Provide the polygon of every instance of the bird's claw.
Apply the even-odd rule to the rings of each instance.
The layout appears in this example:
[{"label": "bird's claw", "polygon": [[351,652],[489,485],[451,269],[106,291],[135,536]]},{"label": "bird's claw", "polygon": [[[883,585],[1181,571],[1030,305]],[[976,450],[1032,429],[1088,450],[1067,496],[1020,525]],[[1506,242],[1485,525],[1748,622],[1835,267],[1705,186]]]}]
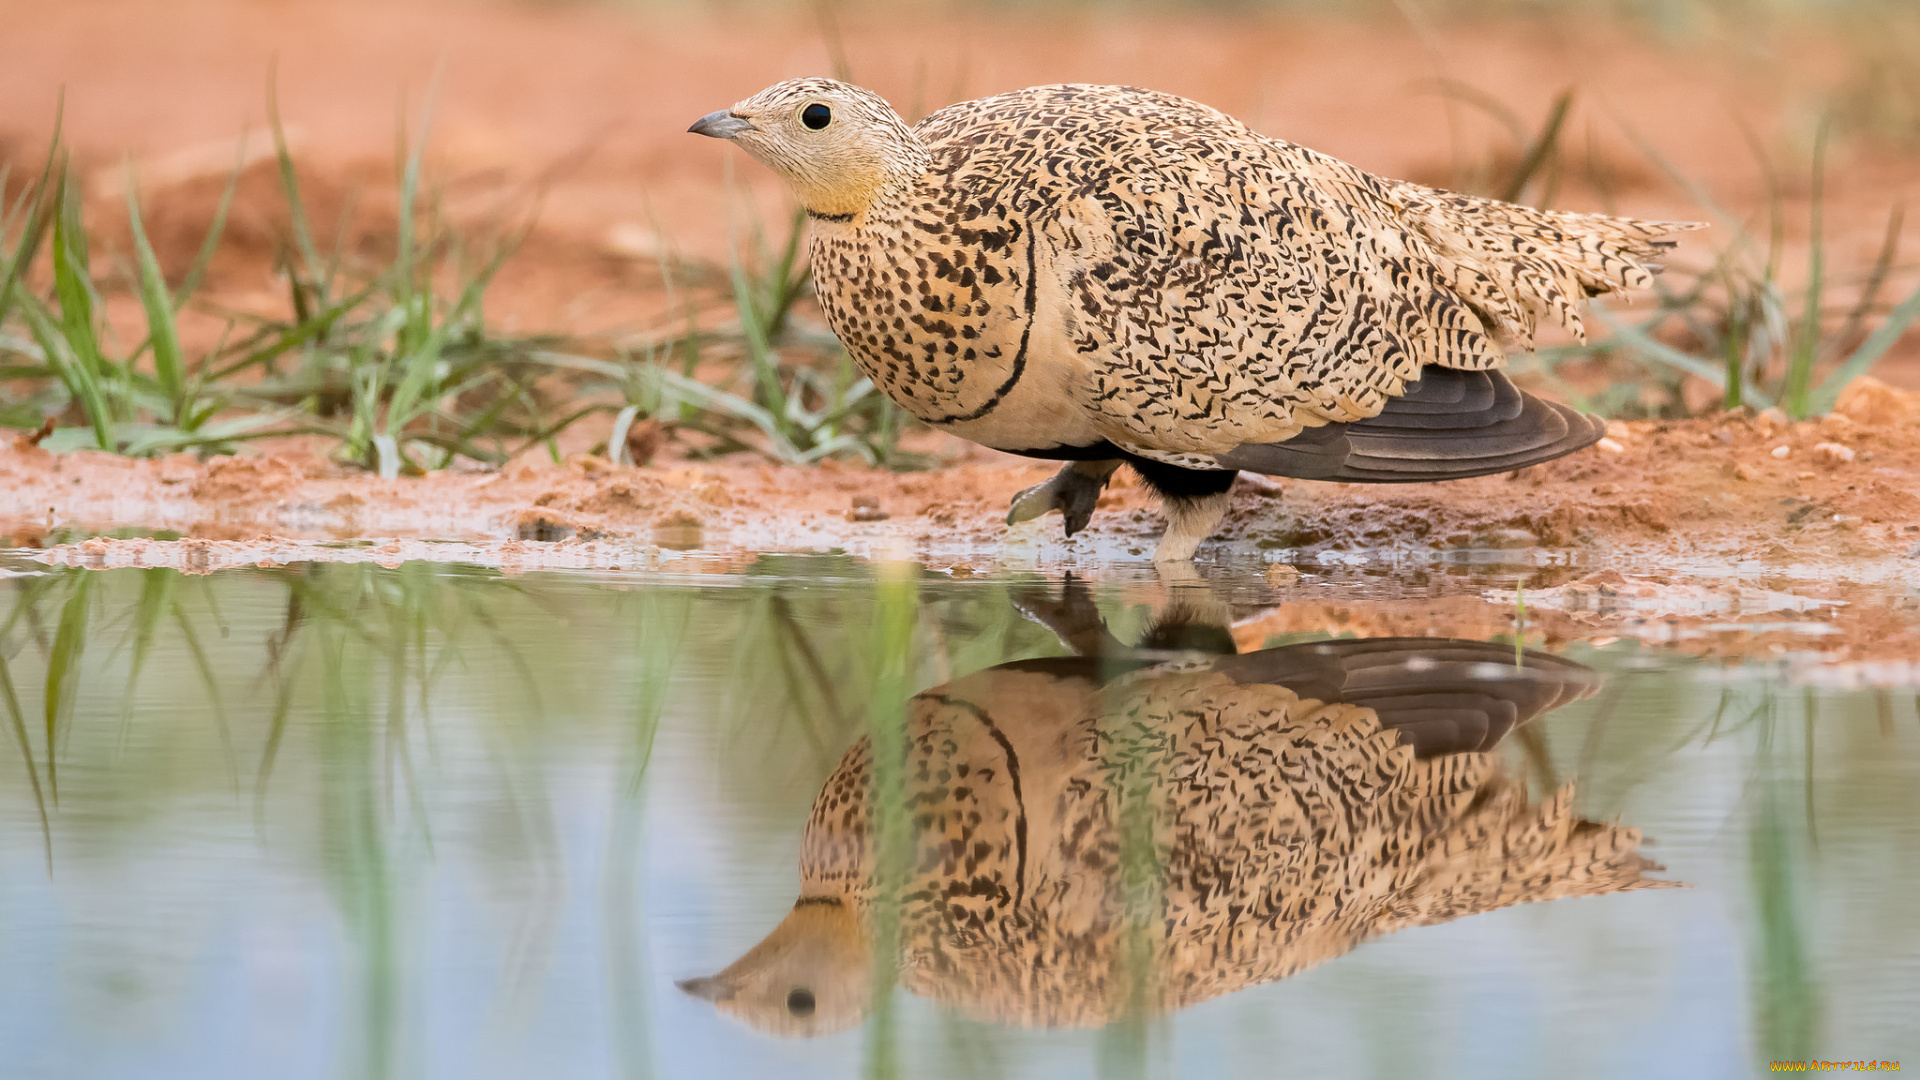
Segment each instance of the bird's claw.
[{"label": "bird's claw", "polygon": [[1007,519],[1009,526],[1059,510],[1065,519],[1065,535],[1069,537],[1086,528],[1112,470],[1093,476],[1078,467],[1081,463],[1074,462],[1065,466],[1048,481],[1019,492],[1012,501]]}]

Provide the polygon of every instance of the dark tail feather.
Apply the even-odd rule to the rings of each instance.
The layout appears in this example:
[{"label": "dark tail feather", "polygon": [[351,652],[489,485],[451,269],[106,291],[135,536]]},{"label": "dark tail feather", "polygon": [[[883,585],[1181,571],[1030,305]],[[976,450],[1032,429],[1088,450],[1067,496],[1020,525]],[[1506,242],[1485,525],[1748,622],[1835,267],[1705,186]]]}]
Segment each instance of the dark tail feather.
[{"label": "dark tail feather", "polygon": [[1489,750],[1516,726],[1593,693],[1601,683],[1597,672],[1576,662],[1529,650],[1518,658],[1512,645],[1455,639],[1381,638],[1304,643],[1221,659],[1214,668],[1239,682],[1282,684],[1304,698],[1373,708],[1383,726],[1394,730],[1421,757]]},{"label": "dark tail feather", "polygon": [[1459,479],[1509,471],[1564,456],[1600,440],[1605,426],[1599,419],[1519,391],[1501,371],[1468,372],[1429,366],[1403,396],[1390,400],[1380,414],[1367,420],[1308,429],[1286,442],[1243,446],[1218,458],[1224,466],[1272,475],[1351,482],[1420,482]]}]

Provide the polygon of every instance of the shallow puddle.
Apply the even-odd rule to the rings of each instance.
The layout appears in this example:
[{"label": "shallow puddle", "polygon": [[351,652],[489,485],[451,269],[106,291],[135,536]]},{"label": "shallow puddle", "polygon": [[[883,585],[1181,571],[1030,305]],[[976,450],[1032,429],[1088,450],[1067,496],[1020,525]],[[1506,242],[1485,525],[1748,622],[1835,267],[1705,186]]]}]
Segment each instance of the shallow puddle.
[{"label": "shallow puddle", "polygon": [[[80,569],[0,558],[0,1060],[8,1077],[1269,1076],[1735,1076],[1783,1059],[1920,1061],[1920,720],[1911,679],[1824,678],[1802,655],[1704,661],[1638,641],[1554,643],[1552,656],[1499,640],[1445,642],[1283,631],[1296,579],[1250,564],[1168,584],[1144,568],[1106,570],[1091,582],[796,555],[647,572],[503,572],[442,565],[309,564],[186,575],[170,569]],[[1355,609],[1516,589],[1498,565],[1327,578]]]}]

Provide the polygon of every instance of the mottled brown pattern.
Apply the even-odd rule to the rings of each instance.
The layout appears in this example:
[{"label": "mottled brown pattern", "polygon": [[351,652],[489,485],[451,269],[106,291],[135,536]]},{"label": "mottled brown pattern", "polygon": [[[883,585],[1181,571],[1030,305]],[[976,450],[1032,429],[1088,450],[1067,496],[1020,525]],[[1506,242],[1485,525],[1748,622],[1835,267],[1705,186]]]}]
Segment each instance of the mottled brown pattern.
[{"label": "mottled brown pattern", "polygon": [[[851,749],[816,801],[802,844],[800,901],[784,923],[725,972],[689,986],[755,1025],[801,1035],[836,1030],[858,1020],[868,1006],[875,912],[898,914],[900,980],[909,990],[983,1018],[1035,1026],[1099,1026],[1128,1015],[1169,1011],[1290,975],[1339,955],[1371,937],[1524,902],[1665,886],[1646,874],[1637,830],[1578,818],[1568,786],[1536,805],[1491,749],[1512,726],[1593,690],[1597,680],[1581,665],[1531,653],[1517,670],[1509,645],[1409,639],[1297,646],[1240,656],[1157,662],[1109,656],[1009,663],[919,694],[909,705],[901,774],[911,842],[891,903],[875,889],[871,747],[863,741]],[[797,1018],[783,1002],[794,987],[814,996],[820,1012]]]},{"label": "mottled brown pattern", "polygon": [[[1665,235],[1694,226],[1535,210],[1372,176],[1325,155],[1256,133],[1215,109],[1131,86],[1049,85],[950,106],[909,129],[877,95],[830,79],[783,82],[697,123],[693,130],[731,139],[783,175],[813,217],[811,269],[830,326],[882,391],[928,424],[998,449],[1072,460],[1127,461],[1168,501],[1169,526],[1155,560],[1185,561],[1224,515],[1235,470],[1377,483],[1449,479],[1517,468],[1573,452],[1600,437],[1591,419],[1513,391],[1496,411],[1458,410],[1453,424],[1430,422],[1464,392],[1458,376],[1497,368],[1510,348],[1528,348],[1542,316],[1583,334],[1577,304],[1584,296],[1646,285]],[[1009,522],[1059,510],[1071,519],[1096,496],[1104,477],[1067,474],[1017,497]]]},{"label": "mottled brown pattern", "polygon": [[1583,296],[1644,285],[1661,236],[1689,226],[1539,211],[1378,178],[1303,147],[1261,136],[1215,110],[1171,96],[1133,88],[1065,85],[1035,88],[944,108],[911,131],[929,156],[926,169],[881,191],[870,206],[844,223],[817,223],[812,244],[816,279],[832,326],[870,376],[917,416],[1009,450],[1057,445],[1052,432],[1027,426],[1024,412],[999,425],[989,419],[1030,377],[1070,399],[1096,434],[1142,456],[1225,452],[1243,443],[1278,441],[1306,426],[1371,417],[1427,364],[1475,370],[1499,365],[1506,347],[1526,348],[1542,315],[1582,332],[1575,303]]},{"label": "mottled brown pattern", "polygon": [[[1036,826],[1023,905],[1004,886],[1013,869],[1002,829],[985,838],[924,832],[905,900],[902,977],[907,988],[986,1018],[1038,1026],[1105,1025],[1132,1010],[1169,1011],[1297,972],[1343,953],[1369,937],[1518,903],[1647,887],[1637,830],[1585,822],[1572,813],[1570,788],[1535,807],[1490,753],[1449,755],[1422,761],[1368,709],[1303,699],[1285,686],[1249,686],[1204,668],[1191,672],[1160,670],[1086,691],[1083,708],[1063,730],[1016,742],[1033,756],[1025,771],[1046,776],[1027,811]],[[914,730],[949,730],[981,723],[979,697],[1013,711],[1005,726],[1033,726],[1019,702],[1034,695],[1058,697],[1059,688],[1032,685],[1049,676],[991,675],[915,701]],[[1126,950],[1137,931],[1134,960],[1151,969],[1146,1000],[1130,1000]],[[983,867],[957,868],[948,850],[977,845],[991,854]],[[941,770],[947,759],[921,756],[938,744],[916,739],[915,774]]]}]

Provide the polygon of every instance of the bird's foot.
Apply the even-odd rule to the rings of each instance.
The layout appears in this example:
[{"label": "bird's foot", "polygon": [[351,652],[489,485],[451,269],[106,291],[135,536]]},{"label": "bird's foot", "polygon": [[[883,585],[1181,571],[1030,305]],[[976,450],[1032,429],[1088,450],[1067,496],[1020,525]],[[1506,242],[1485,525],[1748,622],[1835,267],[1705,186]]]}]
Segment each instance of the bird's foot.
[{"label": "bird's foot", "polygon": [[1199,543],[1211,533],[1225,515],[1230,503],[1230,492],[1221,492],[1197,497],[1167,497],[1163,503],[1169,522],[1152,559],[1157,564],[1179,563],[1192,560]]},{"label": "bird's foot", "polygon": [[1103,489],[1120,461],[1071,461],[1045,483],[1023,490],[1013,498],[1006,524],[1012,525],[1058,510],[1065,519],[1065,535],[1070,537],[1087,526]]}]

